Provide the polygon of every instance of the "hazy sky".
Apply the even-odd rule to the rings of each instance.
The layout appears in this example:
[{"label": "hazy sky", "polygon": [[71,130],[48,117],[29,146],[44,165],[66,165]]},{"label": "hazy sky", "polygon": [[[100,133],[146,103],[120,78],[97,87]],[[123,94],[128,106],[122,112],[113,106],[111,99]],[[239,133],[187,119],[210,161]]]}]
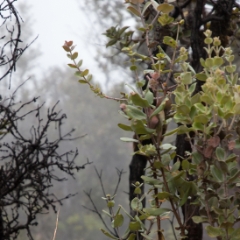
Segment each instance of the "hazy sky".
[{"label": "hazy sky", "polygon": [[[33,70],[35,76],[47,73],[51,67],[57,66],[63,69],[68,68],[67,64],[71,62],[71,60],[67,58],[66,53],[62,48],[65,40],[73,40],[79,55],[79,59],[83,59],[83,69],[88,68],[93,75],[95,82],[101,83],[104,91],[108,87],[112,88],[113,84],[121,82],[130,76],[128,71],[120,72],[117,66],[113,65],[108,75],[104,74],[103,69],[98,67],[98,64],[94,58],[96,55],[98,60],[102,63],[109,61],[110,58],[106,59],[103,59],[103,54],[99,54],[99,47],[107,51],[107,56],[111,56],[110,49],[106,49],[105,45],[108,40],[102,33],[109,27],[116,26],[116,22],[106,21],[104,23],[105,25],[102,29],[95,13],[90,14],[90,10],[85,12],[83,8],[84,0],[17,0],[20,5],[26,3],[26,6],[30,6],[27,15],[31,17],[29,26],[34,29],[34,32],[30,39],[34,39],[35,36],[39,36],[35,43],[33,45],[33,49],[39,47],[42,53],[36,61],[37,69]],[[132,26],[132,21],[126,10],[126,16],[127,16],[121,24],[128,26]],[[21,15],[24,21],[24,12]],[[124,2],[122,0],[123,8],[125,7]],[[30,47],[27,51],[31,51]]]},{"label": "hazy sky", "polygon": [[[66,64],[71,61],[66,56],[66,52],[61,48],[65,40],[73,40],[77,46],[76,49],[79,53],[80,58],[84,60],[84,65],[92,69],[90,70],[96,69],[96,64],[93,59],[93,43],[89,43],[87,36],[91,28],[89,25],[87,17],[81,10],[77,0],[20,0],[19,3],[27,2],[30,5],[29,14],[34,21],[34,26],[35,32],[31,39],[35,36],[39,35],[39,36],[34,46],[39,46],[42,53],[38,60],[39,62],[38,66],[41,66],[41,71],[49,69],[49,67],[56,65],[62,68],[67,68]],[[24,20],[24,15],[21,16]]]}]

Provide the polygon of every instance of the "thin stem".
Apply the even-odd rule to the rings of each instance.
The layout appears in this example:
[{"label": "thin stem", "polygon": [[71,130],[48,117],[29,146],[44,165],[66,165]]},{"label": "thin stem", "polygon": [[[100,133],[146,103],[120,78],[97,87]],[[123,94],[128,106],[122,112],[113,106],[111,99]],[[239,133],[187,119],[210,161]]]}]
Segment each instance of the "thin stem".
[{"label": "thin stem", "polygon": [[174,215],[172,215],[172,220],[168,219],[170,223],[172,230],[175,240],[177,240],[177,238],[174,227]]},{"label": "thin stem", "polygon": [[[183,236],[185,235],[184,230],[185,227],[184,226],[181,221],[181,219],[180,215],[175,207],[174,203],[173,203],[172,199],[169,199],[170,204],[173,212],[176,218],[181,230],[181,235]],[[162,175],[163,181],[164,186],[165,188],[168,193],[171,193],[169,188],[168,185],[165,174],[163,167],[162,169],[161,167],[161,171],[160,169]],[[159,161],[161,161],[161,156],[160,151],[157,147],[157,152]]]},{"label": "thin stem", "polygon": [[[212,216],[210,212],[210,208],[207,200],[203,200],[205,201],[205,207],[209,221],[210,225],[213,226],[214,226],[214,222]],[[206,183],[203,183],[204,192],[205,196],[207,196],[207,192],[206,187],[207,189]]]},{"label": "thin stem", "polygon": [[232,128],[236,118],[236,115],[234,115],[229,126],[228,130],[230,131]]},{"label": "thin stem", "polygon": [[[118,102],[123,101],[127,101],[127,99],[125,98],[117,98],[108,96],[101,92],[100,92],[97,94],[104,98],[116,101]],[[92,90],[93,87],[94,89],[94,86],[89,82],[85,76],[83,76],[83,78]],[[76,63],[75,59],[71,60],[73,61],[75,66],[79,72],[82,72],[80,68],[80,67],[77,66],[77,61]],[[72,52],[72,50],[69,51],[71,52],[69,52],[71,56],[73,55]]]},{"label": "thin stem", "polygon": [[179,37],[180,24],[178,23],[177,33],[176,40],[176,46],[173,52],[173,54],[170,65],[170,70],[168,74],[168,78],[167,78],[169,82],[171,76],[175,60],[176,56],[177,44]]},{"label": "thin stem", "polygon": [[[162,236],[161,231],[161,220],[159,214],[157,217],[157,230],[158,240],[159,240],[163,239],[160,237]],[[154,193],[156,197],[155,198],[155,202],[156,208],[160,208],[160,205],[158,197],[157,198],[158,193],[158,189],[156,186],[154,189]],[[157,169],[153,167],[152,166],[153,176],[156,180],[157,179],[157,175],[156,173]]]},{"label": "thin stem", "polygon": [[[146,29],[146,33],[145,38],[147,48],[149,56],[151,60],[152,64],[154,64],[154,61],[152,53],[149,47],[150,44],[149,39],[149,29]],[[143,17],[141,13],[141,21],[144,28],[146,27],[146,25],[144,17]],[[153,24],[155,22],[159,15],[159,13],[157,13],[151,24]],[[137,5],[138,7],[139,12],[141,12],[141,10],[139,4]]]},{"label": "thin stem", "polygon": [[56,224],[54,232],[53,239],[51,240],[55,240],[56,239],[56,235],[58,226],[58,221],[60,210],[58,210],[57,215]]}]

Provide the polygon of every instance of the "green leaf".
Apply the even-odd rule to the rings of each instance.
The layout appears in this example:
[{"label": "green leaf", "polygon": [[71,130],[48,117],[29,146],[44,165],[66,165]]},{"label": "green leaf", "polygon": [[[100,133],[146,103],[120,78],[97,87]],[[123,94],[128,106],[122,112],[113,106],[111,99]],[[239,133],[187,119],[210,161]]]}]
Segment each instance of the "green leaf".
[{"label": "green leaf", "polygon": [[163,136],[169,136],[174,134],[178,132],[178,128],[176,128],[172,130],[165,133]]},{"label": "green leaf", "polygon": [[90,82],[92,79],[92,74],[89,74],[87,77],[87,81]]},{"label": "green leaf", "polygon": [[139,17],[141,17],[141,13],[134,7],[132,6],[128,6],[127,9],[129,11],[133,14]]},{"label": "green leaf", "polygon": [[185,170],[189,170],[190,166],[190,164],[188,160],[184,159],[182,162],[182,169]]},{"label": "green leaf", "polygon": [[195,75],[196,73],[193,67],[188,63],[185,63],[188,65],[188,69]]},{"label": "green leaf", "polygon": [[78,57],[78,52],[74,52],[71,56],[71,59],[74,60]]},{"label": "green leaf", "polygon": [[100,230],[104,233],[102,234],[104,234],[108,237],[112,239],[114,239],[118,240],[118,238],[114,236],[107,231],[103,229]]},{"label": "green leaf", "polygon": [[77,64],[78,67],[81,67],[83,62],[83,60],[79,60],[79,62]]},{"label": "green leaf", "polygon": [[114,224],[113,222],[114,228],[116,228],[121,227],[124,221],[124,218],[122,214],[117,214],[114,218]]},{"label": "green leaf", "polygon": [[234,113],[236,114],[240,114],[240,103],[236,103],[233,109]]},{"label": "green leaf", "polygon": [[223,148],[219,147],[217,147],[216,150],[216,155],[218,160],[221,161],[225,161],[225,152]]},{"label": "green leaf", "polygon": [[123,124],[119,123],[118,126],[120,128],[126,131],[132,131],[132,130],[131,126],[130,126]]},{"label": "green leaf", "polygon": [[78,83],[84,84],[88,83],[88,81],[81,79],[77,81],[80,82]]},{"label": "green leaf", "polygon": [[178,170],[177,175],[173,175],[168,181],[175,181],[175,185],[177,185],[183,180],[182,177],[184,177],[185,173],[184,171],[179,171]]},{"label": "green leaf", "polygon": [[190,111],[189,107],[188,106],[183,104],[184,105],[179,105],[177,108],[177,113],[183,114],[184,115],[188,115]]},{"label": "green leaf", "polygon": [[177,148],[175,146],[169,143],[164,143],[166,144],[162,144],[160,147],[161,150],[174,150]]},{"label": "green leaf", "polygon": [[201,216],[193,216],[192,219],[196,224],[204,222],[206,222],[206,218],[205,218]]},{"label": "green leaf", "polygon": [[240,238],[240,228],[236,228],[238,229],[234,229],[231,233],[230,236],[229,236],[231,240],[239,240]]},{"label": "green leaf", "polygon": [[131,233],[127,239],[128,240],[135,240],[136,239],[136,235],[137,234]]},{"label": "green leaf", "polygon": [[156,147],[152,144],[146,144],[148,145],[143,145],[140,147],[140,151],[137,153],[145,155],[150,157],[158,155],[157,154]]},{"label": "green leaf", "polygon": [[207,124],[209,122],[210,118],[211,117],[209,117],[205,114],[200,114],[194,117],[194,122],[196,123]]},{"label": "green leaf", "polygon": [[142,107],[149,107],[150,105],[148,101],[140,96],[138,93],[134,92],[133,91],[130,95],[130,97],[129,97],[131,101],[132,101],[134,105]]},{"label": "green leaf", "polygon": [[81,72],[81,77],[84,77],[88,75],[89,71],[90,70],[86,69],[85,70]]},{"label": "green leaf", "polygon": [[147,1],[144,6],[142,11],[142,15],[144,15],[149,6],[153,4],[151,2]]},{"label": "green leaf", "polygon": [[233,87],[236,83],[237,85],[238,77],[238,73],[235,73],[233,78],[232,81],[232,82]]},{"label": "green leaf", "polygon": [[165,98],[162,102],[153,112],[150,116],[150,119],[154,116],[161,112],[165,107],[166,102],[170,100],[167,98]]},{"label": "green leaf", "polygon": [[129,225],[129,229],[132,231],[137,231],[141,229],[141,225],[140,222],[130,222]]},{"label": "green leaf", "polygon": [[119,139],[125,142],[134,142],[139,143],[139,141],[135,139],[126,137],[122,137]]},{"label": "green leaf", "polygon": [[163,26],[165,26],[173,22],[174,20],[174,18],[173,18],[167,14],[163,13],[158,19],[158,22]]},{"label": "green leaf", "polygon": [[202,58],[200,58],[200,62],[203,67],[205,68],[206,67],[205,60]]},{"label": "green leaf", "polygon": [[131,201],[131,207],[134,211],[138,211],[142,210],[142,208],[143,206],[141,201],[136,197]]},{"label": "green leaf", "polygon": [[145,176],[141,176],[141,177],[145,183],[149,184],[150,185],[160,185],[161,183],[161,181],[157,179],[151,177]]},{"label": "green leaf", "polygon": [[219,67],[220,66],[225,62],[223,61],[222,57],[219,57],[215,56],[213,60],[214,61],[214,65]]},{"label": "green leaf", "polygon": [[163,43],[170,46],[174,48],[177,46],[177,42],[171,37],[167,36],[164,36]]},{"label": "green leaf", "polygon": [[147,118],[145,113],[143,113],[143,111],[136,107],[135,106],[127,105],[126,108],[126,112],[127,116],[129,116],[131,118],[138,120],[146,120],[146,118]]},{"label": "green leaf", "polygon": [[113,39],[109,41],[106,45],[106,47],[112,46],[113,45],[117,43],[118,39]]},{"label": "green leaf", "polygon": [[212,165],[211,164],[210,169],[211,173],[215,180],[216,181],[220,183],[224,181],[224,176],[222,170],[217,168],[216,166]]},{"label": "green leaf", "polygon": [[145,98],[151,106],[152,102],[153,104],[154,97],[152,92],[148,89],[146,93],[145,94]]},{"label": "green leaf", "polygon": [[164,4],[160,4],[157,8],[157,10],[167,14],[171,12],[174,8],[174,6],[167,3],[162,3]]},{"label": "green leaf", "polygon": [[197,73],[195,76],[198,80],[202,81],[206,81],[207,77],[205,73]]},{"label": "green leaf", "polygon": [[157,194],[157,198],[161,200],[168,199],[169,199],[170,196],[171,198],[171,194],[168,192],[162,192]]},{"label": "green leaf", "polygon": [[192,76],[191,72],[185,72],[180,74],[181,80],[182,83],[187,85],[191,84],[193,79],[192,80]]},{"label": "green leaf", "polygon": [[186,184],[185,188],[184,186],[184,191],[181,191],[180,194],[181,199],[179,203],[179,205],[180,207],[184,205],[185,204],[187,200],[190,195],[191,190],[191,186],[190,184]]},{"label": "green leaf", "polygon": [[232,162],[237,160],[238,156],[234,154],[230,154],[225,161],[227,163]]},{"label": "green leaf", "polygon": [[68,64],[69,67],[73,68],[77,68],[78,67],[74,64]]},{"label": "green leaf", "polygon": [[179,166],[180,168],[181,162],[178,160],[177,160],[172,167],[171,172],[173,172],[179,170]]},{"label": "green leaf", "polygon": [[198,152],[193,152],[192,155],[192,159],[194,164],[198,164],[197,165],[201,163],[203,159],[203,156]]},{"label": "green leaf", "polygon": [[197,102],[194,106],[202,113],[205,113],[206,112],[206,108],[203,104],[198,102],[198,104]]},{"label": "green leaf", "polygon": [[[191,86],[189,88],[189,93],[192,95],[195,90],[196,86],[196,83],[195,83],[191,84]],[[192,104],[192,101],[191,102]]]},{"label": "green leaf", "polygon": [[214,66],[214,62],[212,58],[207,58],[205,61],[206,67],[208,67],[209,68]]},{"label": "green leaf", "polygon": [[158,216],[164,214],[169,213],[173,210],[166,208],[144,208],[143,211],[152,216]]},{"label": "green leaf", "polygon": [[228,174],[229,173],[228,168],[228,166],[226,162],[220,161],[219,160],[218,164],[221,169],[222,170],[224,174]]},{"label": "green leaf", "polygon": [[81,75],[81,71],[76,71],[75,74],[77,77],[83,77]]},{"label": "green leaf", "polygon": [[228,65],[230,66],[226,66],[226,71],[229,73],[234,73],[236,70],[236,65],[230,65],[232,66]]},{"label": "green leaf", "polygon": [[236,179],[240,180],[238,179],[240,175],[240,171],[238,170],[238,171],[226,181],[229,183],[233,183]]},{"label": "green leaf", "polygon": [[207,104],[212,105],[213,105],[214,101],[215,101],[211,95],[209,94],[207,94],[203,93],[199,99],[201,99],[199,100]]},{"label": "green leaf", "polygon": [[199,130],[203,132],[204,132],[204,125],[202,123],[198,122],[194,122],[192,126],[192,129],[195,130]]},{"label": "green leaf", "polygon": [[209,226],[206,227],[206,229],[208,236],[213,237],[223,236],[224,235],[224,231],[220,228],[218,227],[214,227],[209,225]]},{"label": "green leaf", "polygon": [[158,10],[157,9],[159,5],[156,1],[152,0],[151,1],[151,3],[153,7],[157,12]]},{"label": "green leaf", "polygon": [[135,65],[131,65],[130,68],[131,71],[136,71],[137,70],[137,66]]},{"label": "green leaf", "polygon": [[126,26],[122,28],[119,30],[119,35],[121,36],[126,30],[127,28],[128,30],[129,26]]},{"label": "green leaf", "polygon": [[[140,223],[141,227],[141,229],[145,229],[146,230],[145,226],[141,220],[138,216],[139,215],[135,215],[135,217],[136,221]],[[143,199],[142,197],[141,199]]]},{"label": "green leaf", "polygon": [[133,131],[137,134],[152,134],[157,130],[153,129],[146,127],[145,123],[144,125],[142,121],[138,120],[134,121],[132,121],[132,123],[131,127]]},{"label": "green leaf", "polygon": [[191,128],[188,128],[188,127],[184,125],[180,125],[177,130],[178,135],[179,134],[183,134],[187,133],[191,131]]}]

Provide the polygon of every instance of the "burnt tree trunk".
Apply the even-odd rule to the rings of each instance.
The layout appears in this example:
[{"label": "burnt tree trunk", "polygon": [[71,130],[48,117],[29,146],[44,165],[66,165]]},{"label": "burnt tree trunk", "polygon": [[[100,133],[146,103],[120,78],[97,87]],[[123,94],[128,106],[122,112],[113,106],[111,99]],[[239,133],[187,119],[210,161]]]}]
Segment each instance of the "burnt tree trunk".
[{"label": "burnt tree trunk", "polygon": [[[137,182],[138,182],[142,183],[143,181],[141,178],[141,176],[145,175],[145,170],[147,163],[147,158],[144,156],[136,154],[134,154],[132,158],[132,160],[129,166],[130,170],[129,181],[129,200],[130,204],[131,204],[132,198],[133,200],[136,196],[134,193],[135,187],[131,184],[135,184]],[[131,206],[130,206],[130,211],[132,217],[133,215],[134,217],[135,213],[131,208]],[[144,184],[141,188],[142,192],[144,192]],[[145,198],[142,202],[143,206],[145,206]]]},{"label": "burnt tree trunk", "polygon": [[0,207],[0,240],[4,240],[3,227],[2,211],[1,206]]},{"label": "burnt tree trunk", "polygon": [[[204,4],[205,0],[197,0],[192,18],[192,24],[190,25],[191,33],[191,38],[192,58],[192,66],[196,72],[201,72],[202,68],[200,64],[200,57],[204,57],[203,42],[204,37],[200,30],[202,23],[201,14],[202,16]],[[202,224],[198,224],[194,223],[191,217],[195,215],[199,215],[199,208],[190,204],[196,199],[189,199],[182,207],[182,211],[184,218],[184,224],[188,232],[187,237],[188,240],[202,240],[203,233],[203,229]],[[189,140],[186,140],[186,135],[177,135],[176,142],[177,151],[176,152],[178,156],[185,157],[185,152],[191,152],[192,150],[190,145]],[[203,82],[199,81],[198,80],[196,88],[195,93],[199,92],[201,90],[201,86]],[[188,176],[188,180],[193,180],[194,176]],[[176,157],[175,161],[178,158]]]}]

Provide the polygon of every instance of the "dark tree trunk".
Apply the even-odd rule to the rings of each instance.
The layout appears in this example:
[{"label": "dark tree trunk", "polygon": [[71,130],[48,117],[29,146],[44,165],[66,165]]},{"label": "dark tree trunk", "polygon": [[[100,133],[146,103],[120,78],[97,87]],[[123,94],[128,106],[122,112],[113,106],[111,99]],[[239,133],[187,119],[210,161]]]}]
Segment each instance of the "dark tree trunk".
[{"label": "dark tree trunk", "polygon": [[[205,0],[197,0],[194,11],[193,16],[191,16],[192,21],[190,26],[191,32],[191,47],[193,52],[192,57],[192,66],[196,72],[201,72],[202,68],[199,61],[201,57],[204,57],[203,42],[204,36],[203,38],[203,33],[200,32],[200,28],[202,24],[202,20],[201,18]],[[188,231],[187,238],[189,240],[202,240],[203,233],[203,229],[202,224],[198,224],[194,223],[191,217],[195,215],[199,215],[199,208],[195,208],[197,207],[190,204],[195,199],[191,199],[186,202],[182,207],[182,211],[184,218],[184,222]],[[176,139],[177,155],[178,156],[185,157],[185,152],[192,152],[191,146],[188,139],[186,141],[186,135],[182,135],[178,135]],[[198,80],[196,88],[195,93],[201,91],[201,86],[203,82],[199,81]],[[193,180],[194,176],[188,176],[188,180]],[[178,157],[176,157],[176,161]]]},{"label": "dark tree trunk", "polygon": [[0,207],[0,240],[4,240],[3,227],[2,211],[1,206]]},{"label": "dark tree trunk", "polygon": [[[134,193],[135,187],[131,184],[135,184],[137,181],[141,183],[144,181],[141,178],[141,176],[145,175],[145,173],[144,169],[145,169],[147,164],[147,160],[146,157],[141,155],[135,154],[134,156],[133,154],[132,160],[129,167],[130,167],[130,172],[129,181],[130,187],[129,200],[131,204],[132,198],[133,200],[136,196]],[[130,209],[131,215],[134,216],[135,214],[135,212]],[[145,198],[142,202],[143,206],[145,206]],[[144,184],[141,189],[142,189],[142,193],[144,193]]]}]

